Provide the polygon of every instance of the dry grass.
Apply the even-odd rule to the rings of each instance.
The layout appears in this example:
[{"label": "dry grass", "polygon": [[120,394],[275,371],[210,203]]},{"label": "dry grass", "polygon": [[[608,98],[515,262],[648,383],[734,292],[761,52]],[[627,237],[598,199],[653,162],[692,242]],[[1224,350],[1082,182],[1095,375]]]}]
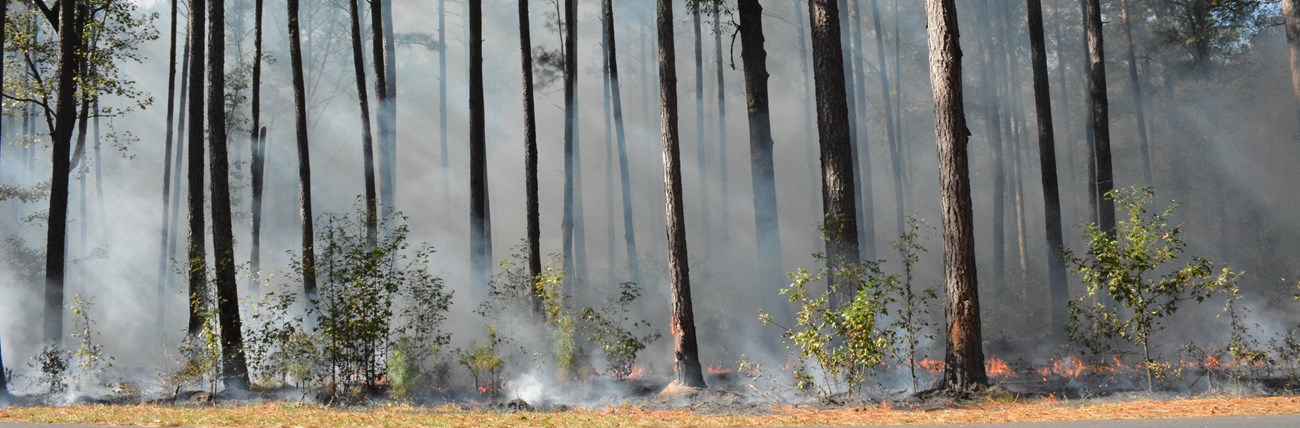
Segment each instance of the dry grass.
[{"label": "dry grass", "polygon": [[164,426],[256,427],[403,427],[418,426],[441,427],[631,427],[845,425],[868,423],[888,425],[997,423],[1010,422],[1132,419],[1250,415],[1300,414],[1300,397],[1224,398],[1169,399],[1114,402],[1075,402],[1050,399],[1021,400],[993,399],[929,411],[894,408],[888,403],[868,408],[825,410],[801,408],[779,408],[766,415],[723,416],[703,415],[684,410],[651,411],[630,407],[613,407],[600,410],[579,410],[555,413],[504,413],[461,410],[455,407],[421,408],[396,405],[363,410],[341,410],[312,405],[299,405],[283,403],[216,407],[126,406],[31,407],[0,410],[0,422],[19,422]]}]

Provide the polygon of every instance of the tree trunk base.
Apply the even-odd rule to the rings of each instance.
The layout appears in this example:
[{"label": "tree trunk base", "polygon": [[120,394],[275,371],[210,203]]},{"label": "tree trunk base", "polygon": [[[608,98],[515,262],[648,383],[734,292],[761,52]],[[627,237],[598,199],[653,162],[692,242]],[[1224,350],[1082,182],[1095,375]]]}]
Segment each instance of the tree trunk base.
[{"label": "tree trunk base", "polygon": [[701,392],[705,391],[708,389],[688,386],[675,381],[666,386],[657,396],[661,398],[690,398]]}]

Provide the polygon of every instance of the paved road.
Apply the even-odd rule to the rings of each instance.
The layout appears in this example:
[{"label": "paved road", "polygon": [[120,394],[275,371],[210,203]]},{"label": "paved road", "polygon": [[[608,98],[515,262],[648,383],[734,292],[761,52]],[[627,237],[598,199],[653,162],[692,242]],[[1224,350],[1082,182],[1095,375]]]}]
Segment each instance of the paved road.
[{"label": "paved road", "polygon": [[[1087,428],[1234,428],[1238,427],[1259,428],[1293,428],[1300,427],[1300,415],[1289,415],[1287,416],[1263,416],[1169,419],[1156,419],[1121,421],[1046,422],[1042,423],[938,425],[917,426],[921,428]],[[107,428],[103,426],[73,425],[53,425],[0,423],[0,428]]]}]

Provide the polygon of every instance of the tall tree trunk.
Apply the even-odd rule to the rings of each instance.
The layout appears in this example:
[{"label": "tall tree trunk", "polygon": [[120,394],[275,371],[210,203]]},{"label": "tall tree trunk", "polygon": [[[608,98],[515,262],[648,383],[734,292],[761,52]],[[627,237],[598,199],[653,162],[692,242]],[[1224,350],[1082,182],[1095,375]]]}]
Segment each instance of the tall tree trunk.
[{"label": "tall tree trunk", "polygon": [[700,199],[700,236],[703,243],[703,252],[706,259],[712,255],[712,236],[710,200],[709,194],[710,186],[705,128],[704,85],[701,15],[702,3],[696,5],[691,12],[694,32],[695,97],[695,117],[697,153],[697,176]]},{"label": "tall tree trunk", "polygon": [[[853,185],[855,190],[861,193],[854,194],[854,210],[859,256],[871,260],[875,259],[874,230],[874,213],[870,169],[870,153],[865,130],[861,129],[858,117],[860,98],[856,90],[860,73],[856,72],[857,67],[853,48],[855,43],[847,0],[838,0],[836,19],[840,29],[835,35],[839,38],[841,43],[839,51],[843,60],[844,94],[846,98],[848,131]],[[818,48],[814,42],[814,57]]]},{"label": "tall tree trunk", "polygon": [[608,67],[610,78],[610,86],[615,136],[617,146],[622,203],[624,237],[626,242],[628,265],[632,282],[642,284],[635,234],[635,227],[630,178],[630,167],[627,150],[621,88],[617,56],[617,42],[614,21],[612,0],[604,0],[605,26],[604,30],[608,41]]},{"label": "tall tree trunk", "polygon": [[586,278],[585,234],[582,216],[581,163],[579,138],[578,81],[577,28],[577,0],[565,0],[564,6],[565,104],[565,166],[564,211],[562,229],[564,241],[565,273],[574,280],[570,283],[582,283]]},{"label": "tall tree trunk", "polygon": [[1043,192],[1049,279],[1049,300],[1051,327],[1050,337],[1061,340],[1069,319],[1066,303],[1069,297],[1065,266],[1063,234],[1055,149],[1054,128],[1047,63],[1042,6],[1041,0],[1027,0],[1027,10],[1035,99],[1041,180]]},{"label": "tall tree trunk", "polygon": [[[373,249],[377,243],[378,218],[374,153],[368,93],[366,86],[364,59],[358,2],[364,0],[348,0],[353,62],[358,99],[360,120],[362,132],[363,168],[365,199],[365,208],[366,246]],[[381,57],[376,57],[376,70],[382,72]],[[381,40],[375,42],[375,53],[381,53]],[[371,4],[379,4],[380,0],[371,0]],[[382,91],[383,87],[377,84],[377,91]],[[379,103],[384,103],[381,96]],[[383,33],[376,31],[377,36]]]},{"label": "tall tree trunk", "polygon": [[63,7],[59,12],[58,18],[59,38],[59,54],[56,75],[56,88],[57,92],[54,127],[51,131],[52,155],[52,171],[50,201],[48,216],[44,302],[44,339],[47,344],[61,344],[63,326],[63,310],[66,251],[66,227],[71,164],[70,157],[74,125],[76,121],[76,77],[79,67],[78,50],[82,45],[82,31],[65,31],[78,26],[76,7]]},{"label": "tall tree trunk", "polygon": [[724,6],[720,3],[713,7],[713,23],[717,93],[719,148],[718,171],[720,186],[721,224],[724,242],[729,242],[731,216],[730,209],[727,146],[728,141],[727,126],[726,91],[724,76],[724,69],[721,19]]},{"label": "tall tree trunk", "polygon": [[299,161],[300,216],[302,228],[301,232],[302,270],[304,289],[309,301],[314,300],[317,294],[314,242],[314,221],[311,198],[311,176],[304,69],[302,62],[301,35],[299,25],[299,0],[288,0],[287,5],[292,83],[294,92],[296,143]]},{"label": "tall tree trunk", "polygon": [[[183,171],[188,179],[188,172],[184,171],[186,156],[186,144],[182,144],[181,138],[187,138],[186,125],[190,118],[187,113],[190,63],[190,29],[187,17],[186,31],[182,48],[181,71],[181,78],[179,82],[180,92],[177,115],[177,136],[176,152],[173,162],[173,169],[172,186],[175,190],[176,196],[171,205],[169,217],[171,226],[165,256],[172,260],[177,257],[179,218],[181,207],[181,197],[182,193],[181,182]],[[178,275],[167,275],[166,286],[168,290],[172,288]],[[160,318],[166,311],[159,311]],[[163,301],[160,294],[159,301],[160,306]]]},{"label": "tall tree trunk", "polygon": [[221,330],[222,372],[225,387],[229,390],[246,390],[249,386],[249,377],[242,336],[236,275],[229,183],[225,99],[225,80],[224,57],[225,35],[224,0],[208,0],[210,24],[208,55],[209,91],[207,96],[211,165],[211,179],[213,234],[213,247],[216,264],[217,305]]},{"label": "tall tree trunk", "polygon": [[1145,185],[1150,186],[1154,185],[1152,175],[1152,165],[1148,134],[1144,108],[1145,106],[1143,91],[1138,75],[1136,48],[1133,39],[1130,17],[1131,9],[1129,0],[1121,0],[1122,14],[1121,14],[1128,53],[1128,71],[1133,93],[1134,102],[1133,106],[1141,155],[1143,163],[1143,178]]},{"label": "tall tree trunk", "polygon": [[[856,199],[854,176],[855,166],[852,157],[852,140],[850,132],[850,118],[846,92],[845,63],[843,54],[838,4],[836,0],[810,0],[811,33],[817,100],[817,110],[821,161],[823,208],[824,213],[823,234],[826,239],[826,256],[832,272],[841,264],[856,264],[859,260],[857,219],[855,215]],[[856,291],[848,287],[833,287],[832,307],[841,307],[851,301]]]},{"label": "tall tree trunk", "polygon": [[1103,33],[1099,0],[1084,0],[1083,15],[1089,55],[1089,98],[1092,115],[1092,127],[1094,131],[1094,143],[1096,173],[1093,177],[1096,194],[1098,223],[1101,229],[1113,235],[1115,231],[1115,211],[1114,202],[1105,196],[1114,188],[1110,142],[1110,135]]},{"label": "tall tree trunk", "polygon": [[1293,90],[1298,103],[1300,103],[1300,6],[1297,5],[1298,0],[1282,0],[1282,13],[1284,18],[1286,35],[1289,48],[1289,62],[1292,79]]},{"label": "tall tree trunk", "polygon": [[[168,260],[171,254],[169,250],[169,239],[171,230],[170,215],[172,187],[172,164],[174,137],[174,109],[176,78],[176,45],[178,0],[173,0],[171,4],[171,22],[169,38],[168,88],[166,106],[165,154],[163,161],[163,185],[162,220],[158,267],[158,278],[155,315],[155,323],[159,326],[165,325],[165,306],[163,302],[166,292]],[[0,372],[1,378],[4,372]]]},{"label": "tall tree trunk", "polygon": [[[1061,22],[1065,20],[1063,14],[1065,10],[1058,2],[1054,8],[1054,28],[1055,54],[1057,65],[1057,78],[1061,97],[1059,105],[1064,113],[1062,117],[1062,128],[1068,131],[1064,134],[1065,141],[1075,141],[1073,132],[1067,130],[1076,130],[1070,111],[1071,106],[1070,97],[1071,87],[1067,83],[1067,64],[1064,53],[1065,49]],[[1064,157],[1063,161],[1065,166],[1065,177],[1075,178],[1079,177],[1075,169],[1074,152],[1071,148],[1072,146],[1067,144],[1062,150]],[[1079,192],[1073,192],[1067,188],[1065,193],[1076,196],[1073,200],[1077,202]],[[1062,223],[1065,224],[1064,213],[1062,214]],[[1063,188],[1062,183],[1058,181],[1058,186]]]},{"label": "tall tree trunk", "polygon": [[471,198],[470,215],[471,227],[470,236],[473,285],[487,287],[491,272],[490,225],[486,147],[483,66],[482,3],[477,1],[470,1],[468,12],[470,34],[469,47],[470,67],[469,84],[470,133],[470,190]]},{"label": "tall tree trunk", "polygon": [[438,65],[439,69],[438,79],[439,97],[439,116],[440,154],[444,199],[450,193],[449,188],[451,178],[448,145],[447,94],[447,55],[448,45],[446,41],[446,0],[438,0],[438,41],[440,48]]},{"label": "tall tree trunk", "polygon": [[668,257],[672,311],[670,326],[674,344],[675,379],[673,384],[691,388],[705,388],[705,384],[699,357],[691,295],[681,175],[677,99],[677,81],[672,0],[657,0],[658,60],[659,64],[661,108],[661,132],[663,144],[664,176],[666,199],[666,217],[669,246]]},{"label": "tall tree trunk", "polygon": [[[7,372],[4,364],[3,351],[3,344],[1,339],[0,342],[0,402],[3,402],[9,396]],[[4,16],[5,10],[0,10],[0,16]],[[5,3],[6,8],[7,10],[7,1]],[[0,51],[2,51],[2,47],[0,47]]]},{"label": "tall tree trunk", "polygon": [[981,58],[980,69],[981,81],[989,83],[982,85],[984,102],[988,104],[984,110],[984,121],[985,131],[988,136],[987,142],[992,152],[992,170],[990,174],[993,181],[993,188],[990,196],[992,201],[993,241],[993,257],[994,263],[992,283],[996,286],[1005,284],[1005,217],[1006,176],[1004,167],[1003,132],[998,85],[995,84],[1002,72],[994,56],[997,37],[989,11],[994,4],[988,3],[980,7],[979,19],[984,24],[978,27],[984,34],[980,44]]},{"label": "tall tree trunk", "polygon": [[[799,7],[804,0],[792,0],[794,10],[796,31],[799,36],[799,46],[802,102],[804,141],[812,141],[816,140],[814,111],[815,89],[809,71],[812,67],[810,56],[810,35],[804,24],[812,19],[807,14],[808,9]],[[819,199],[821,192],[821,179],[819,175],[818,151],[809,150],[807,170],[811,175],[811,181],[812,187],[808,193],[810,198],[810,204],[815,207],[823,202]]]},{"label": "tall tree trunk", "polygon": [[[532,48],[528,6],[529,0],[519,0],[519,29],[521,48],[521,59],[524,118],[526,189],[528,264],[529,278],[536,279],[541,273],[539,188],[538,179],[538,155],[534,92]],[[533,309],[536,315],[541,315],[542,307],[541,293],[534,289],[533,298]]]},{"label": "tall tree trunk", "polygon": [[189,230],[188,241],[188,292],[186,301],[189,308],[187,332],[190,338],[197,338],[203,327],[203,315],[205,311],[207,297],[206,232],[204,213],[204,138],[205,134],[204,123],[205,54],[206,24],[204,0],[191,0],[189,12],[189,75],[188,86],[189,94],[187,119],[190,123],[187,136],[188,153],[187,208]]},{"label": "tall tree trunk", "polygon": [[775,182],[772,128],[768,82],[767,56],[762,18],[764,13],[759,0],[739,0],[737,4],[740,22],[740,33],[746,90],[747,110],[749,124],[750,160],[756,231],[758,283],[762,285],[764,292],[774,292],[785,284],[782,272],[782,259],[777,197]]},{"label": "tall tree trunk", "polygon": [[251,214],[251,229],[250,272],[252,276],[250,289],[255,296],[259,295],[261,262],[261,229],[264,182],[266,130],[261,126],[260,111],[261,96],[262,44],[264,0],[255,0],[255,8],[254,57],[252,71],[252,106],[250,136],[251,144],[251,179],[252,183]]},{"label": "tall tree trunk", "polygon": [[982,347],[979,301],[975,261],[973,219],[968,166],[967,143],[970,134],[965,122],[962,77],[961,51],[955,0],[927,0],[928,39],[939,163],[944,224],[943,229],[946,292],[945,313],[947,320],[945,366],[942,388],[953,391],[965,391],[987,384]]},{"label": "tall tree trunk", "polygon": [[[395,182],[396,173],[395,136],[393,128],[395,124],[395,107],[389,91],[396,88],[389,83],[394,62],[392,46],[391,12],[391,0],[369,0],[372,31],[372,56],[375,78],[375,96],[378,109],[377,116],[380,152],[379,166],[381,179],[379,184],[385,219],[395,214],[396,206],[395,199],[396,195]],[[373,222],[377,225],[378,221],[372,217]]]},{"label": "tall tree trunk", "polygon": [[884,33],[879,10],[878,0],[871,0],[872,18],[876,44],[878,75],[882,97],[882,104],[887,133],[888,145],[890,150],[895,198],[895,213],[897,230],[900,235],[906,231],[905,219],[906,207],[906,199],[903,180],[905,174],[902,163],[901,147],[893,105],[895,101],[891,95],[890,90],[889,75],[885,56]]}]

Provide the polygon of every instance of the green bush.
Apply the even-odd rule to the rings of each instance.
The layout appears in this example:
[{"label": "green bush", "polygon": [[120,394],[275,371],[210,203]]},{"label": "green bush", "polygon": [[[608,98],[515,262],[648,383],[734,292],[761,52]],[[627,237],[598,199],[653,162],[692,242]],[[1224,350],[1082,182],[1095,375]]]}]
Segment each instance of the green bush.
[{"label": "green bush", "polygon": [[643,335],[637,335],[634,330],[651,328],[647,320],[632,322],[630,316],[630,305],[640,297],[642,291],[635,283],[627,282],[620,285],[618,297],[613,298],[602,308],[583,308],[583,329],[591,341],[599,346],[605,358],[607,366],[606,372],[617,379],[625,379],[632,371],[637,355],[648,345],[661,337],[661,333],[654,332]]},{"label": "green bush", "polygon": [[[784,337],[796,350],[798,357],[794,373],[799,389],[813,391],[822,398],[828,400],[839,394],[853,395],[860,392],[870,371],[880,365],[891,353],[896,343],[896,335],[886,326],[878,323],[886,308],[886,294],[896,286],[897,277],[884,275],[876,263],[862,263],[856,264],[836,263],[834,275],[830,275],[826,267],[815,273],[802,268],[791,274],[792,284],[781,291],[798,309],[793,327],[780,326]],[[831,306],[832,296],[844,289],[852,291],[852,300],[839,309]],[[826,292],[817,293],[809,290],[810,285],[824,281],[828,284]],[[774,324],[773,318],[768,314],[761,314],[764,323]]]},{"label": "green bush", "polygon": [[1086,293],[1070,303],[1071,321],[1068,330],[1072,342],[1082,346],[1095,356],[1111,352],[1124,353],[1128,347],[1137,347],[1143,361],[1148,389],[1152,389],[1157,372],[1168,365],[1154,360],[1150,338],[1164,328],[1163,319],[1177,312],[1181,304],[1190,301],[1201,302],[1219,292],[1234,289],[1238,273],[1226,268],[1217,271],[1214,264],[1204,258],[1194,258],[1184,264],[1180,264],[1186,246],[1181,227],[1169,223],[1177,205],[1171,205],[1157,211],[1151,211],[1155,193],[1149,188],[1132,187],[1111,191],[1106,195],[1124,215],[1113,232],[1100,229],[1094,224],[1086,226],[1085,239],[1087,251],[1081,258],[1067,252],[1067,260],[1086,288]]}]

